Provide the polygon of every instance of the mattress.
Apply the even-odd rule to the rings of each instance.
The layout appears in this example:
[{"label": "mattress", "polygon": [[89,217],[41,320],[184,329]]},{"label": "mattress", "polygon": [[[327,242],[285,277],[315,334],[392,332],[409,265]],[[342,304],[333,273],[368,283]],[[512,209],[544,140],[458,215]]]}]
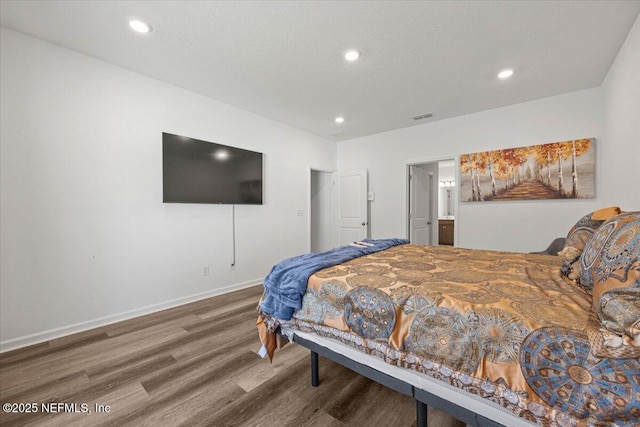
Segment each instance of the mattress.
[{"label": "mattress", "polygon": [[506,425],[526,425],[530,423],[546,426],[580,425],[586,423],[596,426],[612,425],[631,426],[639,423],[640,363],[637,359],[608,359],[593,356],[588,331],[592,324],[591,296],[560,274],[561,258],[553,256],[413,245],[401,245],[321,270],[310,276],[300,309],[287,321],[279,321],[283,330],[310,334],[350,349],[350,357],[368,356],[365,363],[380,363],[380,370],[393,368],[394,375],[419,388],[451,395],[451,401],[465,400],[464,406]]}]

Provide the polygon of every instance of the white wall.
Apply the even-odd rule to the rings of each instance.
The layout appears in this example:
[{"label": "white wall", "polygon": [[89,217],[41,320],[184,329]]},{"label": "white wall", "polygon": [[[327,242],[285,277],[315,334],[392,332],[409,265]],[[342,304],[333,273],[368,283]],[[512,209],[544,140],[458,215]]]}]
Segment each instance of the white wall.
[{"label": "white wall", "polygon": [[[335,143],[178,88],[3,28],[1,34],[1,209],[0,344],[4,350],[250,284],[259,283],[275,262],[307,251],[307,212],[299,218],[295,211],[308,208],[308,163],[335,170],[336,154]],[[162,139],[162,131],[264,152],[264,206],[236,206],[237,270],[228,271],[232,257],[231,206],[175,204],[162,204]],[[210,276],[203,276],[203,266],[210,266]]]},{"label": "white wall", "polygon": [[[603,204],[614,205],[618,203],[627,210],[633,210],[640,211],[640,26],[640,17],[638,17],[619,52],[602,85],[604,104],[603,137],[609,149],[602,151],[602,164],[609,169],[601,168],[602,188],[608,190],[601,193]],[[619,191],[616,187],[622,187]]]},{"label": "white wall", "polygon": [[[567,231],[581,216],[614,200],[626,207],[625,196],[631,189],[630,183],[612,188],[601,188],[602,176],[615,171],[622,161],[631,166],[632,162],[620,147],[636,144],[631,139],[612,148],[602,136],[602,89],[595,88],[558,96],[374,135],[338,143],[338,169],[345,170],[368,168],[370,184],[376,190],[376,199],[371,204],[371,228],[373,238],[406,236],[406,162],[452,158],[464,153],[529,145],[587,137],[596,137],[596,150],[609,153],[599,160],[597,186],[599,190],[596,199],[583,200],[459,203],[456,214],[456,233],[459,247],[481,248],[527,252],[546,248],[553,238],[566,235]],[[613,161],[615,153],[623,158]]]}]

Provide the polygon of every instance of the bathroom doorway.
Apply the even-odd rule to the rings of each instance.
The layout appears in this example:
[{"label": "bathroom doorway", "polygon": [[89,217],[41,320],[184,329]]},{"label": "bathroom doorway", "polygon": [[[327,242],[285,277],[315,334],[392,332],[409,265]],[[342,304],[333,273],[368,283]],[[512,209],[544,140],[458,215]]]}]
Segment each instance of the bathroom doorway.
[{"label": "bathroom doorway", "polygon": [[456,232],[457,204],[457,191],[455,167],[455,160],[450,157],[439,160],[411,163],[407,163],[407,192],[408,196],[407,221],[407,234],[412,243],[423,245],[448,245],[453,246],[457,240]]}]

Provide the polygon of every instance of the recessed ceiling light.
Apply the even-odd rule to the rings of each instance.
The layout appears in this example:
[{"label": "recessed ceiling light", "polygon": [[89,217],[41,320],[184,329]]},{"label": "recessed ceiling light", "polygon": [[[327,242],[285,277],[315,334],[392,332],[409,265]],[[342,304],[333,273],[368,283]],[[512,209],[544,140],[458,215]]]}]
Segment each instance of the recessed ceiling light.
[{"label": "recessed ceiling light", "polygon": [[347,51],[346,51],[344,55],[345,59],[352,62],[357,60],[360,56],[360,52],[357,50],[352,49]]},{"label": "recessed ceiling light", "polygon": [[346,120],[342,117],[336,117],[335,120],[336,123],[342,123]]},{"label": "recessed ceiling light", "polygon": [[141,33],[148,33],[152,31],[152,29],[151,25],[143,21],[139,20],[132,20],[130,21],[129,22],[129,26],[135,31]]},{"label": "recessed ceiling light", "polygon": [[512,76],[514,72],[513,71],[512,69],[505,69],[498,74],[498,78],[502,79],[506,79]]}]

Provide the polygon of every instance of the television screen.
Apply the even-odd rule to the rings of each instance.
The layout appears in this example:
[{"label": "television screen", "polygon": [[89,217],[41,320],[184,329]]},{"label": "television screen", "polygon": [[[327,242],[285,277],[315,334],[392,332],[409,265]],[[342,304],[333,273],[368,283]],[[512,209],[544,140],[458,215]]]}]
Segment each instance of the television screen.
[{"label": "television screen", "polygon": [[262,184],[263,180],[263,153],[250,151],[163,132],[163,202],[168,203],[252,204],[263,204]]}]

